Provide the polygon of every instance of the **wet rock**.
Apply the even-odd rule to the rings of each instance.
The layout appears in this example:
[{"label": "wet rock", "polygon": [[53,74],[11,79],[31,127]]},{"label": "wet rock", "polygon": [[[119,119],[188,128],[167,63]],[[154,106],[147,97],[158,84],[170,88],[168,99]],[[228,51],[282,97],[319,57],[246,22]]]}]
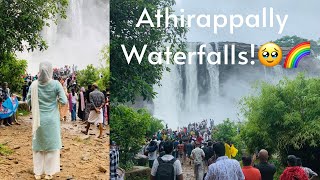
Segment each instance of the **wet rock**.
[{"label": "wet rock", "polygon": [[99,167],[99,171],[103,173],[106,173],[107,171],[104,167],[100,166]]},{"label": "wet rock", "polygon": [[73,180],[73,176],[67,176],[66,180]]},{"label": "wet rock", "polygon": [[33,169],[31,168],[29,168],[26,172],[30,174],[34,175]]},{"label": "wet rock", "polygon": [[88,161],[90,158],[90,154],[88,153],[83,155],[82,154],[81,160],[86,161]]}]

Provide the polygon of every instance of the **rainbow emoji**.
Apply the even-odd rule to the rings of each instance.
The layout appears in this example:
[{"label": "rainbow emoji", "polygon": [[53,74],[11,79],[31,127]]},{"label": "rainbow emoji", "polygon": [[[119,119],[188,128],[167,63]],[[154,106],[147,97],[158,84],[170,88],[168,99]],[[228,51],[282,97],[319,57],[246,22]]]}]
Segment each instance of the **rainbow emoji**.
[{"label": "rainbow emoji", "polygon": [[310,55],[310,42],[302,42],[291,49],[289,53],[287,55],[284,64],[284,68],[297,68],[298,66],[298,64],[303,57]]}]

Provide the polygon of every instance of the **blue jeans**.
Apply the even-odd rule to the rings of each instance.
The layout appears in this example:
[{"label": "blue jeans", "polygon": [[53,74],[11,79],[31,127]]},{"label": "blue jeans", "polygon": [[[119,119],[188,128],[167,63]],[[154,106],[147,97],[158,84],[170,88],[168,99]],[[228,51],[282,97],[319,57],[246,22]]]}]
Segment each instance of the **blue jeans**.
[{"label": "blue jeans", "polygon": [[76,120],[76,104],[72,104],[72,109],[71,116],[71,120],[74,121]]}]

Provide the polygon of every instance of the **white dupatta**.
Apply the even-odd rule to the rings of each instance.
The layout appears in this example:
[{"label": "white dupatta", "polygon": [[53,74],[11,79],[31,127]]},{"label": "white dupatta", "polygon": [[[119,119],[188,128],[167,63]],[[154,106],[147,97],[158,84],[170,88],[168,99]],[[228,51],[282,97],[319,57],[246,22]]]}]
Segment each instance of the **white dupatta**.
[{"label": "white dupatta", "polygon": [[38,89],[38,85],[41,84],[43,85],[49,83],[51,80],[53,75],[53,71],[52,64],[49,62],[41,62],[39,66],[39,69],[38,80],[36,80],[32,83],[31,88],[31,102],[33,119],[32,130],[33,139],[36,139],[36,132],[37,130],[40,126],[40,111],[39,104]]},{"label": "white dupatta", "polygon": [[40,111],[39,107],[38,90],[38,80],[36,80],[32,83],[31,88],[31,103],[33,119],[32,130],[33,139],[36,139],[36,133],[37,129],[40,127]]}]

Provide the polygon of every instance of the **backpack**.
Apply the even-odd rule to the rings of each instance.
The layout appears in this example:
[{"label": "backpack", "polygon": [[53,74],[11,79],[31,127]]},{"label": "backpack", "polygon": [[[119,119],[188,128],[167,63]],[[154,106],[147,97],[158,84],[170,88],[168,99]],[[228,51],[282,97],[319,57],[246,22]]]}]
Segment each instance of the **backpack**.
[{"label": "backpack", "polygon": [[173,165],[176,160],[176,158],[171,159],[173,160],[167,161],[163,161],[161,157],[158,157],[159,166],[158,166],[156,175],[156,179],[159,180],[174,180],[175,176],[175,174],[174,165]]},{"label": "backpack", "polygon": [[155,152],[158,148],[157,143],[155,141],[151,141],[149,144],[148,149],[147,147],[148,152]]}]

